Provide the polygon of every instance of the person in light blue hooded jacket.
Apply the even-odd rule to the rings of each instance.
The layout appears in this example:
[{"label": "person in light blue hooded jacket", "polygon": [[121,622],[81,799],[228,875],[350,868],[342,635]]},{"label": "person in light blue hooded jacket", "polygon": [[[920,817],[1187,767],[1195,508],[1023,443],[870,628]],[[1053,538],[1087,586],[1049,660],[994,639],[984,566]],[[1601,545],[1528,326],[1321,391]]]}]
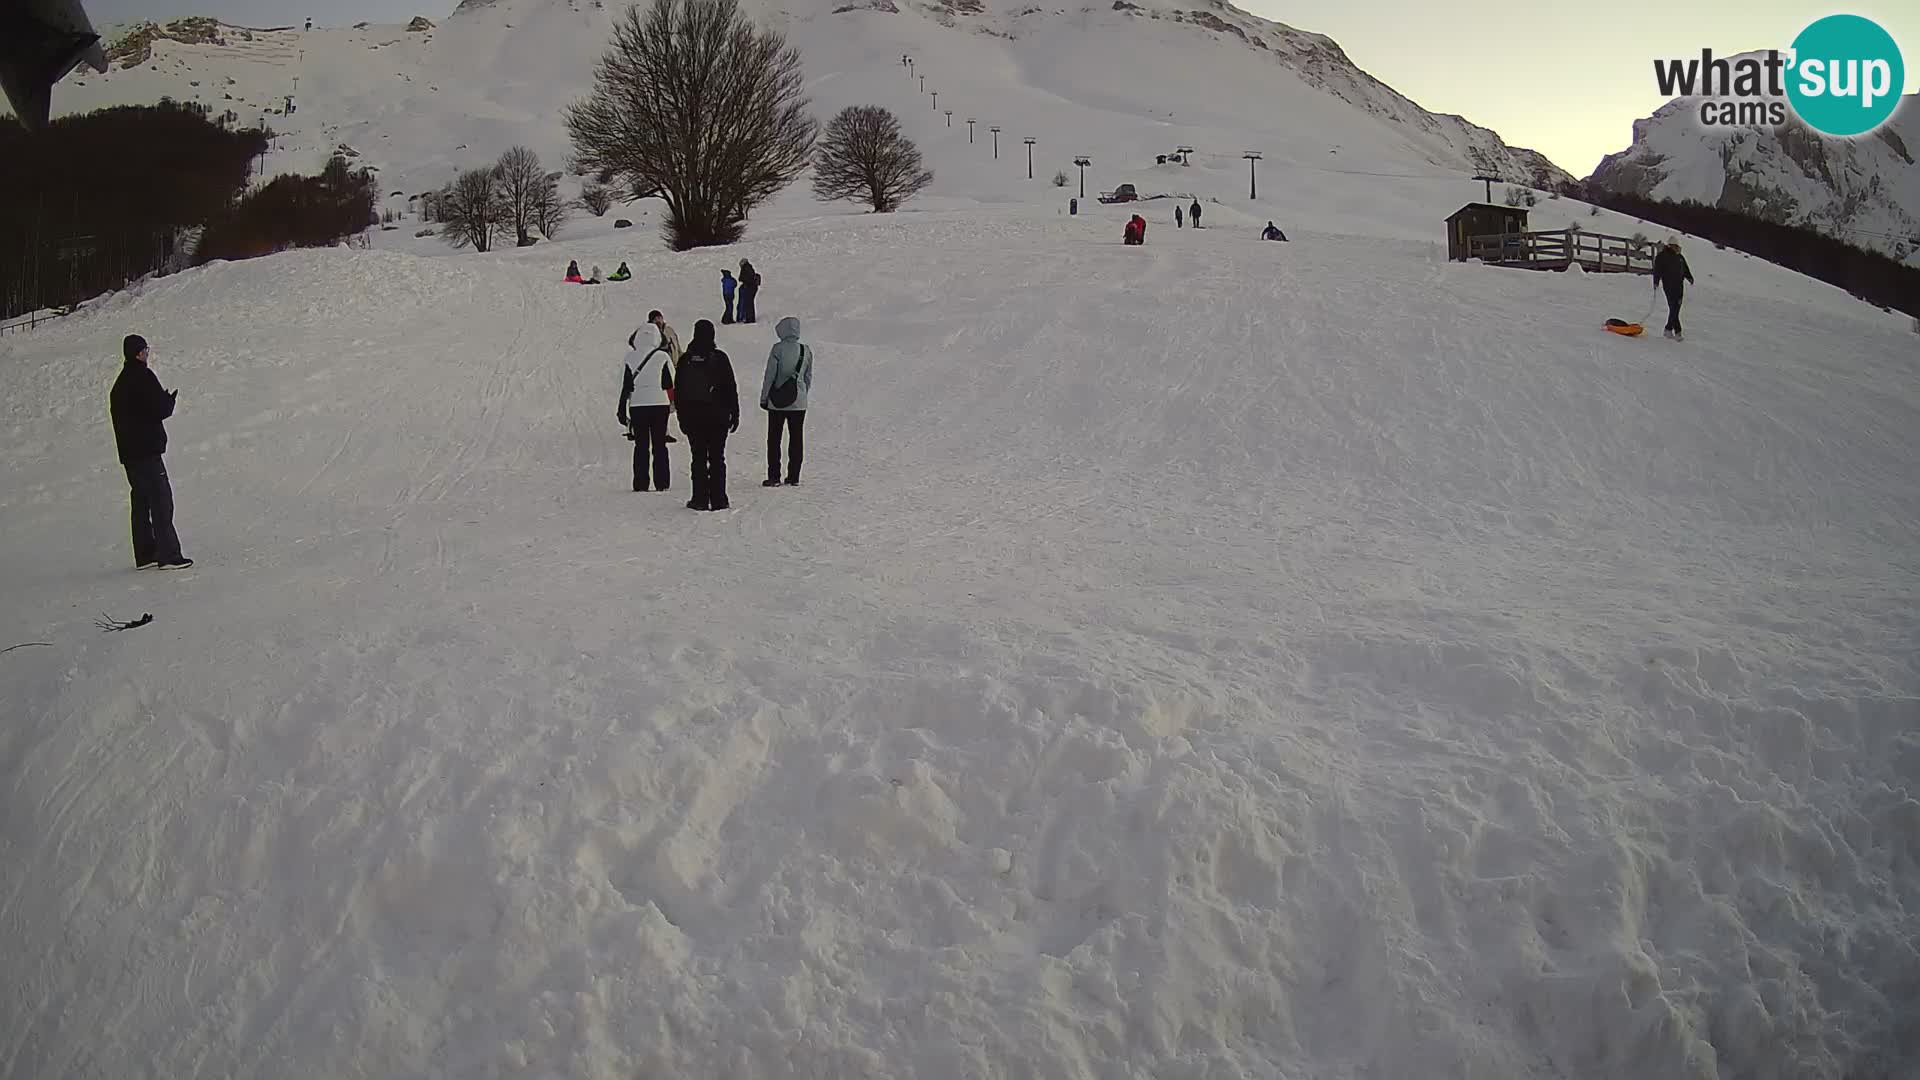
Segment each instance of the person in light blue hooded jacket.
[{"label": "person in light blue hooded jacket", "polygon": [[768,475],[762,486],[771,487],[781,484],[781,447],[783,426],[791,431],[785,484],[798,486],[804,453],[803,429],[814,368],[810,349],[799,341],[801,329],[798,319],[790,316],[781,319],[776,325],[777,343],[770,349],[760,395],[760,407],[768,412]]}]

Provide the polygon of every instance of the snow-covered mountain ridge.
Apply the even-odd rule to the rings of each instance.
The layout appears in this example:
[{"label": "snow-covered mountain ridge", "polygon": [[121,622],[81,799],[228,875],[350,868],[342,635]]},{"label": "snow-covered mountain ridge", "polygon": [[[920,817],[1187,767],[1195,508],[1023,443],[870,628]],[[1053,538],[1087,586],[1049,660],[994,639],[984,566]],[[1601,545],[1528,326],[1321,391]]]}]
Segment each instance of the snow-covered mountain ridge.
[{"label": "snow-covered mountain ridge", "polygon": [[[1019,121],[1040,143],[1050,172],[1081,152],[1094,155],[1102,170],[1144,165],[1181,144],[1199,146],[1196,165],[1220,157],[1226,173],[1241,172],[1240,150],[1261,148],[1276,167],[1327,165],[1436,177],[1490,171],[1544,188],[1569,177],[1534,151],[1507,146],[1496,133],[1455,116],[1429,113],[1362,70],[1329,38],[1267,21],[1213,0],[1058,6],[966,0],[750,0],[744,7],[758,21],[780,27],[802,52],[816,105],[822,114],[849,103],[881,103],[909,115],[919,90],[896,64],[901,53],[917,53],[930,90],[986,123]],[[557,164],[568,150],[559,113],[588,89],[590,72],[623,5],[589,0],[466,0],[439,27],[411,33],[398,26],[148,35],[141,64],[71,78],[55,90],[56,114],[168,96],[239,112],[245,123],[265,118],[280,135],[268,170],[315,170],[337,144],[355,145],[398,188],[413,192],[444,183],[454,171],[524,142]],[[996,192],[936,159],[936,193],[997,200],[1043,197],[1038,187]],[[932,123],[920,123],[916,138],[933,135]],[[1221,198],[1241,186],[1222,182]],[[1203,182],[1193,193],[1216,194]]]},{"label": "snow-covered mountain ridge", "polygon": [[1601,188],[1676,201],[1690,200],[1747,213],[1766,220],[1802,225],[1920,266],[1920,112],[1919,95],[1907,95],[1887,123],[1869,135],[1852,138],[1822,137],[1787,111],[1788,122],[1776,127],[1751,125],[1709,126],[1699,122],[1700,98],[1677,98],[1634,124],[1632,145],[1604,159],[1589,179]]}]

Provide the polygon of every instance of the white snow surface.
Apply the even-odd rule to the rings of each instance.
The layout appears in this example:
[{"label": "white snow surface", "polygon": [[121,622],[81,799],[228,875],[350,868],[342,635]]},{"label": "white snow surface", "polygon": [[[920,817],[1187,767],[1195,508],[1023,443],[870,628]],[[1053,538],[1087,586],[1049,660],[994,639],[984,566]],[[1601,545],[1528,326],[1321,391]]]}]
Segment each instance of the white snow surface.
[{"label": "white snow surface", "polygon": [[[429,259],[398,251],[303,251],[165,277],[0,345],[0,602],[8,639],[52,642],[0,655],[0,1076],[891,1077],[1890,1077],[1912,1075],[1920,1010],[1920,390],[1905,322],[1756,260],[1699,250],[1685,345],[1602,334],[1602,317],[1642,314],[1645,280],[1446,264],[1432,242],[1299,231],[1283,246],[1238,228],[1152,229],[1145,249],[1119,246],[1120,207],[1075,218],[1023,208],[763,221],[742,248],[674,255],[629,232],[564,245],[583,262],[633,265],[629,286],[563,286],[556,251]],[[730,513],[688,512],[683,442],[671,493],[631,494],[610,363],[651,305],[682,330],[717,306],[717,268],[745,254],[765,273],[764,326],[722,327],[721,342],[752,386],[780,315],[798,315],[818,361],[804,487],[762,490],[763,422],[751,406],[731,446]],[[169,458],[191,572],[131,571],[105,402],[124,332],[148,337],[163,384],[181,389]],[[103,636],[95,614],[155,622]]]},{"label": "white snow surface", "polygon": [[[250,1076],[773,1077],[1907,1077],[1920,1045],[1920,387],[1909,323],[1761,261],[1694,243],[1685,344],[1604,335],[1599,321],[1649,312],[1644,278],[1509,271],[1443,261],[1439,221],[1478,191],[1430,138],[1292,79],[1255,50],[1190,48],[1202,30],[1116,11],[998,35],[902,10],[792,19],[823,107],[872,99],[898,108],[939,180],[907,213],[872,218],[786,192],[732,249],[661,252],[655,204],[635,202],[529,250],[455,256],[409,229],[376,234],[389,250],[297,252],[155,279],[0,344],[0,644],[51,642],[0,654],[0,1077]],[[670,493],[632,494],[610,372],[648,308],[662,307],[683,337],[718,308],[718,270],[746,255],[766,276],[761,326],[720,328],[743,384],[755,387],[778,316],[797,315],[818,361],[804,487],[765,491],[763,423],[751,404],[731,447],[730,513],[688,512],[684,441]],[[298,122],[366,124],[349,141],[411,191],[526,140],[559,166],[557,55],[597,51],[604,11],[500,0],[459,12],[471,68],[446,111],[353,88],[364,67],[307,67]],[[105,401],[126,332],[149,338],[162,382],[181,391],[169,458],[191,572],[132,572]],[[1148,246],[1118,245],[1127,206],[1065,210],[1046,176],[1072,152],[1096,156],[1087,185],[1201,193],[1210,229],[1173,230],[1167,201],[1147,202]],[[911,52],[982,126],[970,146],[897,69]],[[1049,148],[1027,182],[1017,141],[991,159],[984,124],[1030,122]],[[1535,227],[1646,228],[1558,199],[1534,208]],[[588,289],[559,282],[566,261],[633,268],[634,282]],[[1164,66],[1141,78],[1100,61],[1144,33]],[[1270,150],[1252,203],[1237,150],[1250,127]],[[1181,141],[1212,148],[1188,168],[1130,164]],[[96,614],[154,624],[103,636]],[[1293,242],[1252,239],[1271,217]]]}]

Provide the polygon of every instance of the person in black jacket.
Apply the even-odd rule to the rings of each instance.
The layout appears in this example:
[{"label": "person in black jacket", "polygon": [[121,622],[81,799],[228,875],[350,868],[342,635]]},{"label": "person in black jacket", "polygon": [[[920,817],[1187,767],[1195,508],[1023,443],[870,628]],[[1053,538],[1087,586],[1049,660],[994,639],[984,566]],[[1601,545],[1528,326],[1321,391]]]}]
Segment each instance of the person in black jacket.
[{"label": "person in black jacket", "polygon": [[1676,340],[1682,340],[1680,314],[1685,284],[1694,280],[1678,241],[1670,239],[1653,261],[1653,281],[1656,286],[1664,288],[1669,307],[1669,317],[1664,330],[1664,336]]},{"label": "person in black jacket", "polygon": [[174,412],[178,391],[165,391],[148,365],[150,354],[146,341],[138,335],[128,335],[123,342],[124,365],[110,392],[110,413],[119,459],[125,468],[131,492],[131,530],[136,568],[187,569],[193,562],[184,556],[173,523],[173,497],[162,457],[168,443],[163,421]]},{"label": "person in black jacket", "polygon": [[748,260],[743,259],[740,264],[738,301],[736,307],[736,322],[749,324],[755,323],[757,315],[756,308],[757,296],[761,283],[761,276]]},{"label": "person in black jacket", "polygon": [[723,510],[728,508],[724,454],[727,436],[738,428],[740,409],[736,379],[727,354],[716,346],[714,324],[707,319],[696,322],[692,339],[676,367],[674,405],[690,447],[692,495],[687,507],[697,510]]}]

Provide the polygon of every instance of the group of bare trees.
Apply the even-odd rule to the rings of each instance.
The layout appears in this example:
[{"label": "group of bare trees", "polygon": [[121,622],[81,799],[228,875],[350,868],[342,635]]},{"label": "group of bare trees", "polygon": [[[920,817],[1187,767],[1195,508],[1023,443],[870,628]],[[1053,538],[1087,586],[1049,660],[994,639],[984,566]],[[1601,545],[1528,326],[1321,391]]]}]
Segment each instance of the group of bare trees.
[{"label": "group of bare trees", "polygon": [[[862,200],[876,212],[892,212],[934,178],[890,111],[877,106],[851,106],[834,117],[823,136],[807,108],[800,57],[778,32],[756,28],[739,10],[738,0],[655,0],[644,10],[635,5],[615,26],[613,41],[596,68],[592,92],[565,113],[574,151],[570,166],[584,181],[579,202],[597,217],[605,214],[619,195],[664,200],[663,234],[674,250],[733,243],[742,236],[748,215],[813,165],[815,195],[824,200]],[[489,251],[509,233],[521,247],[535,242],[535,232],[551,239],[566,219],[569,205],[558,195],[558,173],[545,173],[536,153],[516,146],[489,168],[467,170],[438,194],[432,203],[447,243]]]},{"label": "group of bare trees", "polygon": [[629,8],[596,70],[591,95],[567,109],[566,119],[579,167],[619,181],[638,198],[657,195],[666,202],[663,235],[675,250],[736,242],[743,234],[747,215],[814,165],[816,194],[823,199],[859,199],[878,212],[890,212],[932,181],[911,141],[902,136],[893,114],[877,106],[851,106],[833,119],[815,151],[819,124],[808,115],[800,57],[778,32],[759,29],[740,13],[737,0],[654,0],[649,9]]},{"label": "group of bare trees", "polygon": [[558,174],[545,172],[536,152],[518,145],[508,150],[490,167],[465,170],[434,199],[436,215],[446,224],[440,235],[455,248],[471,247],[482,252],[495,248],[497,238],[511,233],[519,247],[535,243],[535,232],[551,240],[567,220],[570,210],[558,190]]}]

